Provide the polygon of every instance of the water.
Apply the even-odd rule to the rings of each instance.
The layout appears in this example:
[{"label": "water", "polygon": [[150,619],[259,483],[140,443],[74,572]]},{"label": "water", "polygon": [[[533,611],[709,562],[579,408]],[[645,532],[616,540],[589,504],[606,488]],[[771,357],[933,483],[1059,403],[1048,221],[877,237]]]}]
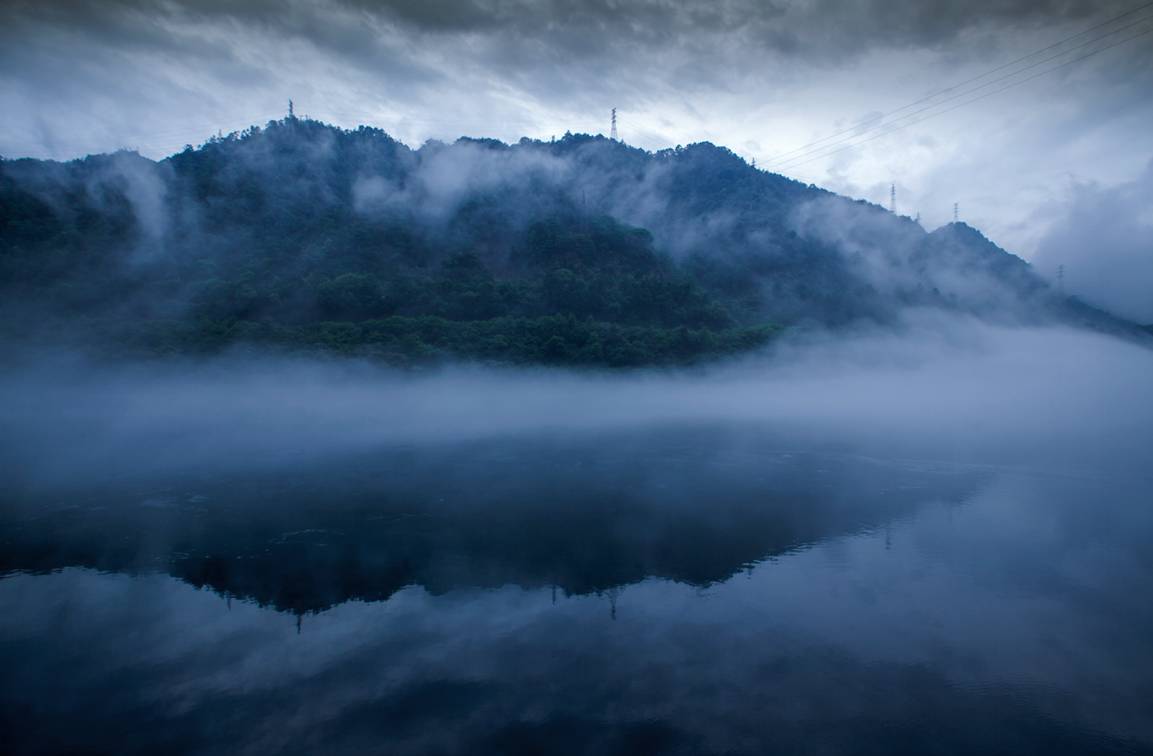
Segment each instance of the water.
[{"label": "water", "polygon": [[525,434],[472,442],[390,446],[334,461],[278,466],[273,473],[191,466],[136,475],[130,463],[103,478],[10,487],[0,510],[0,750],[6,753],[389,753],[1044,754],[1153,753],[1153,518],[1147,477],[1080,470],[1022,469],[864,456],[845,449],[801,450],[757,432],[669,426],[645,431]]}]

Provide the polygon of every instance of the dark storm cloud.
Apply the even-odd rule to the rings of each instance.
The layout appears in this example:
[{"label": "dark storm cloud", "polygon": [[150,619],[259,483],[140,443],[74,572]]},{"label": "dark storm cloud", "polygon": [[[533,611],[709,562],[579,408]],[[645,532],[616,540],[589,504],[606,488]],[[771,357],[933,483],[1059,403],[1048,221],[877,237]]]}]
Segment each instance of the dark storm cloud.
[{"label": "dark storm cloud", "polygon": [[[59,0],[55,2],[9,2],[0,11],[0,76],[85,98],[84,89],[129,100],[133,93],[115,91],[135,78],[115,75],[144,55],[155,87],[182,88],[190,78],[209,77],[224,99],[240,86],[293,91],[316,104],[331,78],[356,91],[336,98],[344,102],[419,101],[419,108],[451,108],[467,97],[458,91],[498,90],[539,105],[603,108],[605,95],[631,109],[695,91],[743,93],[757,100],[773,95],[770,90],[797,78],[808,67],[828,68],[876,51],[938,49],[963,37],[965,44],[947,54],[969,59],[989,54],[990,48],[1014,52],[1014,33],[1108,17],[1133,6],[1120,0],[1102,3],[1077,0],[987,0],[925,3],[909,0],[843,3],[826,0],[759,2],[755,0],[640,0],[633,2],[550,0],[367,0],[273,1],[172,0],[168,2]],[[307,68],[307,73],[292,71],[293,62]],[[173,97],[148,91],[142,96]],[[75,67],[72,77],[61,66]]]},{"label": "dark storm cloud", "polygon": [[[18,93],[33,111],[104,96],[120,103],[152,99],[151,110],[184,106],[194,97],[215,99],[237,119],[236,88],[276,91],[279,102],[285,89],[318,104],[325,92],[349,109],[357,103],[405,103],[409,109],[451,110],[477,91],[497,92],[509,99],[538,106],[603,109],[606,94],[626,108],[683,97],[692,92],[739,92],[754,100],[779,97],[780,85],[799,78],[807,67],[831,67],[875,51],[932,49],[955,58],[976,59],[995,49],[1016,53],[1014,34],[1107,18],[1133,6],[1125,1],[1039,0],[988,0],[923,3],[909,0],[842,3],[823,0],[796,2],[639,0],[635,2],[545,0],[318,0],[226,2],[222,0],[171,0],[161,3],[132,0],[34,2],[18,0],[0,6],[0,89]],[[55,92],[54,104],[43,101],[44,91]],[[516,104],[498,116],[507,121]],[[965,44],[941,50],[961,37]],[[320,113],[339,121],[340,112]]]},{"label": "dark storm cloud", "polygon": [[71,28],[102,37],[108,44],[170,45],[164,22],[237,25],[259,32],[295,36],[332,51],[350,55],[364,54],[389,30],[446,35],[493,35],[553,57],[607,55],[623,57],[642,49],[674,45],[692,48],[697,40],[723,34],[725,44],[771,50],[805,58],[838,58],[878,47],[924,47],[944,43],[975,27],[994,25],[1053,25],[1117,13],[1132,7],[1133,3],[1078,0],[984,0],[923,3],[912,0],[869,0],[853,3],[816,0],[805,2],[646,0],[625,3],[597,0],[325,0],[321,2],[274,2],[263,0],[235,3],[218,0],[174,0],[160,4],[138,0],[111,0],[101,3],[66,0],[54,2],[11,2],[1,11],[8,37],[17,37],[28,23],[57,28]]},{"label": "dark storm cloud", "polygon": [[[337,3],[225,3],[181,0],[159,4],[129,0],[111,0],[107,3],[69,2],[34,4],[14,3],[0,9],[0,21],[4,21],[0,39],[8,38],[15,47],[0,60],[14,59],[17,48],[52,39],[71,41],[88,48],[97,47],[119,55],[140,51],[161,51],[169,63],[182,59],[191,63],[227,66],[230,73],[247,60],[245,44],[258,42],[262,38],[284,41],[299,38],[328,51],[360,60],[367,65],[381,62],[374,52],[385,40],[371,15],[353,16]],[[7,72],[35,76],[37,71],[27,69]],[[90,61],[82,59],[68,62],[84,65]]]},{"label": "dark storm cloud", "polygon": [[[635,43],[664,44],[716,33],[737,35],[737,40],[800,55],[822,55],[860,52],[875,46],[925,46],[947,41],[976,24],[1056,24],[1129,8],[1132,3],[1079,0],[986,0],[924,3],[913,0],[867,0],[847,3],[837,0],[812,0],[808,2],[745,0],[636,0],[629,2],[599,0],[331,0],[334,4],[378,18],[387,18],[415,29],[443,33],[496,30],[539,38],[543,35],[573,51],[609,50],[620,39]],[[249,12],[261,4],[249,4]]]}]

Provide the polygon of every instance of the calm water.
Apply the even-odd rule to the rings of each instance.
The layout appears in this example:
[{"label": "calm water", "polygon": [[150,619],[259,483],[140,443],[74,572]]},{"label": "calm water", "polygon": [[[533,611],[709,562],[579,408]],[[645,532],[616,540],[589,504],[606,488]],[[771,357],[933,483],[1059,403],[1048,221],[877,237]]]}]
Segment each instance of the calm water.
[{"label": "calm water", "polygon": [[1081,472],[1008,469],[799,451],[746,434],[666,428],[651,432],[526,437],[461,444],[382,449],[334,464],[298,465],[276,475],[191,469],[135,477],[116,470],[100,481],[7,489],[0,513],[0,751],[7,753],[385,753],[1048,754],[1153,753],[1153,510],[1148,479]]}]

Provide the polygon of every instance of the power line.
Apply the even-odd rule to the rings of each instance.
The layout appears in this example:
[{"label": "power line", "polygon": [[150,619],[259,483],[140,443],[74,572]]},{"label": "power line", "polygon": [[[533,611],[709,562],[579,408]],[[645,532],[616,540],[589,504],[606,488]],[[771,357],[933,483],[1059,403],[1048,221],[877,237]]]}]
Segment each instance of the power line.
[{"label": "power line", "polygon": [[[1116,47],[1153,32],[1153,27],[1106,46],[1091,51],[1078,57],[1049,68],[995,90],[987,92],[948,108],[907,123],[898,124],[889,129],[859,141],[850,143],[837,149],[821,153],[802,161],[791,160],[769,169],[774,171],[791,170],[818,160],[823,159],[909,127],[956,110],[974,102],[996,95],[1050,73]],[[827,145],[832,147],[837,145]]]},{"label": "power line", "polygon": [[909,108],[923,103],[961,87],[980,80],[992,74],[1015,65],[1091,32],[1112,24],[1121,19],[1153,6],[1153,1],[1119,15],[1033,52],[954,85],[932,93],[889,112],[872,117],[849,128],[839,131],[817,140],[769,158],[769,162],[776,162],[791,154],[804,151],[811,147],[845,134],[853,133],[860,135],[859,129],[865,124],[883,120]]},{"label": "power line", "polygon": [[787,166],[789,170],[799,167],[875,140],[882,137],[956,110],[969,104],[1003,92],[1054,71],[1143,36],[1153,31],[1153,27],[1140,33],[1102,48],[1097,49],[1079,57],[993,91],[985,93],[947,109],[904,124],[897,125],[890,129],[865,139]]},{"label": "power line", "polygon": [[[937,91],[903,106],[817,140],[769,158],[765,164],[785,164],[818,150],[818,145],[848,134],[850,139],[864,135],[886,124],[878,123],[901,112],[978,81],[998,72],[1014,66],[1085,35],[1153,6],[1150,2],[1077,33],[971,78]],[[1148,16],[1019,69],[1013,72],[935,103],[912,113],[902,116],[899,120],[913,116],[1019,74],[1142,23],[1153,16]],[[861,130],[865,123],[876,123],[877,125]],[[828,144],[821,149],[834,145]],[[846,141],[842,139],[834,144]]]},{"label": "power line", "polygon": [[[1013,78],[1040,65],[1053,61],[1088,45],[1094,44],[1108,37],[1151,20],[1153,16],[1149,16],[1052,56],[1039,61],[1006,75],[961,92],[901,117],[895,121],[866,129],[850,137],[840,139],[818,148],[807,150],[792,158],[777,162],[773,168],[788,167],[796,161],[809,155],[822,152],[828,148],[849,142],[866,135],[886,126],[891,126],[901,121],[933,110],[943,105],[979,91],[987,87]],[[1088,56],[1083,56],[1041,71],[1042,75]],[[994,92],[999,92],[1016,84],[1031,80],[1037,76],[1031,76]],[[927,119],[919,119],[910,123],[916,123]],[[941,112],[948,112],[953,109],[949,109]],[[1135,38],[1131,37],[1121,42]],[[981,98],[966,101],[971,102]],[[1109,49],[1111,46],[1100,49]],[[1095,54],[1098,50],[1089,54]]]}]

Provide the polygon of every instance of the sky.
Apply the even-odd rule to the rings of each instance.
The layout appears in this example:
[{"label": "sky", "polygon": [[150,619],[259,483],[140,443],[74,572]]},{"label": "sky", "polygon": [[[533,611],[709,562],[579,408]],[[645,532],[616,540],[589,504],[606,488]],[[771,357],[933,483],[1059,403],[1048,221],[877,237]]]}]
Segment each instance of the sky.
[{"label": "sky", "polygon": [[[0,156],[67,158],[128,147],[156,159],[212,136],[284,116],[292,98],[298,113],[346,127],[376,125],[411,145],[468,134],[511,141],[577,132],[608,133],[611,108],[618,108],[620,138],[648,150],[709,140],[772,170],[858,198],[888,205],[890,184],[896,185],[897,209],[934,228],[958,215],[1053,278],[1062,265],[1066,287],[1109,292],[1128,285],[1121,310],[1153,320],[1153,272],[1153,201],[1147,191],[1153,167],[1153,7],[1138,0],[635,0],[163,0],[4,0],[0,5]],[[1100,227],[1126,211],[1121,249],[1091,249]]]}]

